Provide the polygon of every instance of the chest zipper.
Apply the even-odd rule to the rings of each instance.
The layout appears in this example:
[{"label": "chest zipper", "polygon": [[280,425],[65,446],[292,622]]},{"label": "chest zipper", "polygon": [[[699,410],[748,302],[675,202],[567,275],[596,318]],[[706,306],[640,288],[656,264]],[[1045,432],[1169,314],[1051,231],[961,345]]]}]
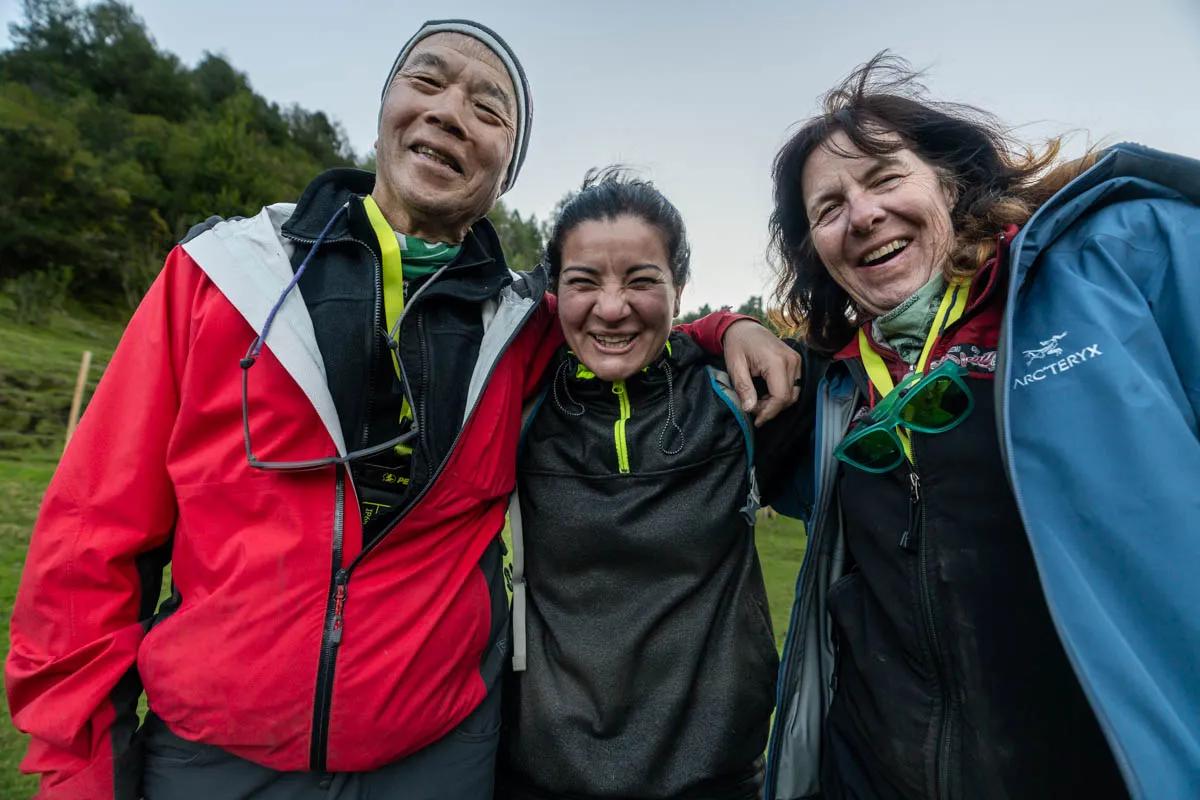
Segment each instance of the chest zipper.
[{"label": "chest zipper", "polygon": [[[374,385],[377,357],[377,343],[381,335],[382,281],[381,266],[376,259],[374,271],[374,291],[373,318],[367,364],[367,383],[366,400],[363,420],[360,447],[365,448],[368,443],[374,395]],[[371,256],[374,260],[374,254],[368,246]]]},{"label": "chest zipper", "polygon": [[904,550],[911,553],[917,551],[916,539],[919,534],[921,507],[920,480],[915,468],[909,472],[910,484],[910,491],[907,527],[902,533],[899,540],[899,546]]},{"label": "chest zipper", "polygon": [[[323,772],[326,766],[333,681],[338,652],[343,636],[343,615],[348,592],[348,583],[354,564],[342,565],[345,495],[345,482],[351,466],[338,467],[335,491],[335,524],[333,542],[333,576],[327,602],[327,609],[318,669],[310,751],[310,770]],[[374,292],[373,315],[367,363],[366,397],[360,443],[360,447],[366,447],[369,441],[375,382],[375,365],[378,359],[378,344],[382,314],[382,268],[370,247],[357,239],[349,238],[367,250],[374,266]]]},{"label": "chest zipper", "polygon": [[310,750],[310,768],[314,771],[324,771],[326,762],[330,710],[336,654],[342,638],[343,611],[346,598],[349,569],[342,566],[344,519],[345,467],[338,465],[335,489],[336,500],[333,536],[333,578],[328,598],[317,676]]},{"label": "chest zipper", "polygon": [[613,383],[612,392],[618,397],[619,409],[619,415],[614,425],[614,440],[617,457],[618,469],[621,474],[628,474],[630,470],[626,432],[626,424],[631,417],[631,407],[625,382],[621,380]]},{"label": "chest zipper", "polygon": [[929,572],[929,546],[926,523],[926,507],[922,493],[917,461],[915,436],[913,436],[912,461],[910,472],[910,488],[909,527],[900,538],[900,546],[911,553],[914,547],[917,551],[919,599],[923,614],[927,646],[936,674],[940,698],[939,738],[935,764],[937,782],[934,795],[935,800],[946,800],[949,796],[949,783],[954,697],[944,663],[937,630]]}]

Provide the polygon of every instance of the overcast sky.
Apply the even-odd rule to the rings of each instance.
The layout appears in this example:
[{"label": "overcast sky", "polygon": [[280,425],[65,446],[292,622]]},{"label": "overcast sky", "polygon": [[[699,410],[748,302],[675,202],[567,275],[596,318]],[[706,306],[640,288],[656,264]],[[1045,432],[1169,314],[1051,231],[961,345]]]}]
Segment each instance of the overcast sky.
[{"label": "overcast sky", "polygon": [[[1075,153],[1088,143],[1131,140],[1200,158],[1200,0],[1009,0],[1005,2],[900,0],[742,0],[736,3],[605,0],[601,2],[444,0],[429,3],[362,0],[317,3],[306,0],[135,0],[132,4],[160,45],[193,66],[206,50],[222,54],[249,77],[254,89],[272,101],[325,111],[343,124],[357,152],[368,152],[373,145],[379,91],[398,48],[425,18],[468,17],[487,24],[506,38],[524,63],[533,91],[535,119],[528,158],[518,184],[504,199],[514,207],[543,219],[566,190],[576,187],[587,167],[619,162],[638,167],[680,207],[692,238],[694,276],[682,306],[738,304],[770,285],[765,255],[771,161],[792,126],[816,111],[819,95],[884,47],[929,70],[926,81],[937,98],[971,103],[994,112],[1032,141],[1058,132],[1076,131],[1071,147]],[[0,22],[9,23],[21,14],[18,0],[0,0]]]}]

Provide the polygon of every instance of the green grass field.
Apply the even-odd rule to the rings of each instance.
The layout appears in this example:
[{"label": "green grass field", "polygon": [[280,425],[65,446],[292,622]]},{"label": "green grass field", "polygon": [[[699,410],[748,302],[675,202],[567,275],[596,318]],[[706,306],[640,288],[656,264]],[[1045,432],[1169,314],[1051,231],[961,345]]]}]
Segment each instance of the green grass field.
[{"label": "green grass field", "polygon": [[[7,654],[9,621],[31,530],[43,492],[51,477],[61,445],[81,351],[90,348],[96,355],[88,390],[93,388],[119,337],[121,324],[77,315],[53,318],[47,326],[33,328],[0,321],[0,423],[0,627],[3,633],[3,650]],[[768,519],[760,514],[757,540],[769,596],[777,643],[782,643],[797,573],[804,550],[805,538],[801,524],[785,518]],[[25,737],[12,727],[6,702],[0,726],[0,799],[30,797],[36,788],[35,780],[18,772],[18,764],[25,750]]]},{"label": "green grass field", "polygon": [[[0,461],[0,532],[0,629],[3,633],[3,649],[7,655],[9,621],[29,537],[40,499],[53,471],[53,462],[22,462]],[[31,796],[36,786],[32,778],[19,774],[17,766],[25,750],[25,738],[12,727],[6,702],[0,726],[0,798],[18,798]]]}]

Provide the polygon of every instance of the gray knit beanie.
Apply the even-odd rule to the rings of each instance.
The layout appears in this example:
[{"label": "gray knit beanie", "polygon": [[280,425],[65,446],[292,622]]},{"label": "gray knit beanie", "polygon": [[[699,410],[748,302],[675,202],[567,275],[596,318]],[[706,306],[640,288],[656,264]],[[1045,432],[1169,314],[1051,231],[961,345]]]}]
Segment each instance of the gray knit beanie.
[{"label": "gray knit beanie", "polygon": [[525,158],[532,121],[532,105],[528,82],[520,62],[504,40],[492,30],[476,22],[459,19],[426,21],[401,49],[395,60],[384,84],[381,96],[379,119],[382,119],[383,104],[395,76],[416,44],[427,37],[439,33],[458,33],[476,39],[495,53],[505,67],[515,88],[517,108],[516,131],[513,154],[502,189],[504,193],[513,186]]}]

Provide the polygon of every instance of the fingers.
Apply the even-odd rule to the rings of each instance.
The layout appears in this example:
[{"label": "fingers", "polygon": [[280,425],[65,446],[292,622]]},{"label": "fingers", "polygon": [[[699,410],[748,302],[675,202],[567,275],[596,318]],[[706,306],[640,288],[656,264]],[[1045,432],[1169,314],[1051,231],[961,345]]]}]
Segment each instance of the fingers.
[{"label": "fingers", "polygon": [[759,399],[751,378],[751,371],[749,362],[745,353],[734,349],[726,349],[726,367],[734,388],[738,395],[742,410],[749,413],[758,405]]},{"label": "fingers", "polygon": [[798,354],[789,347],[781,342],[776,341],[772,347],[760,355],[761,370],[758,374],[767,382],[768,394],[760,400],[754,424],[759,427],[799,400],[799,387],[798,383],[802,366],[802,360]]},{"label": "fingers", "polygon": [[778,399],[781,407],[776,412],[794,401],[793,396],[794,384],[791,374],[791,370],[786,369],[780,358],[781,363],[777,366],[773,365],[767,367],[763,376],[767,383],[769,396],[774,399]]},{"label": "fingers", "polygon": [[[739,321],[730,326],[724,337],[726,366],[743,410],[754,415],[756,426],[761,426],[799,399],[798,381],[802,365],[801,356],[764,327],[756,323]],[[767,383],[767,393],[760,399],[752,381],[755,376],[762,378]]]},{"label": "fingers", "polygon": [[754,425],[756,428],[761,427],[776,416],[791,404],[781,399],[768,396],[764,396],[760,402],[757,412],[754,416]]}]

